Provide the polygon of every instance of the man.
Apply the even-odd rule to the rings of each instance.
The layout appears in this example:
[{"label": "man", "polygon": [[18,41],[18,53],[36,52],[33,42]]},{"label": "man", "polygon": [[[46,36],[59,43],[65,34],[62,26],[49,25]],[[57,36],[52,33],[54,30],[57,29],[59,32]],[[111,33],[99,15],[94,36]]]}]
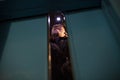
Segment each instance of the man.
[{"label": "man", "polygon": [[70,68],[71,68],[69,58],[69,53],[68,42],[67,37],[68,39],[67,31],[66,33],[65,26],[62,24],[56,24],[54,25],[53,26],[51,30],[51,37],[50,35],[51,39],[50,41],[51,43],[51,51],[52,65],[52,80],[69,80],[67,79],[71,80],[73,79],[70,79],[70,76],[72,76],[68,74],[72,74],[68,72],[71,72],[67,70]]},{"label": "man", "polygon": [[67,37],[67,36],[64,26],[61,24],[57,24],[53,25],[53,27],[51,33],[54,37],[54,34],[58,34],[58,37]]}]

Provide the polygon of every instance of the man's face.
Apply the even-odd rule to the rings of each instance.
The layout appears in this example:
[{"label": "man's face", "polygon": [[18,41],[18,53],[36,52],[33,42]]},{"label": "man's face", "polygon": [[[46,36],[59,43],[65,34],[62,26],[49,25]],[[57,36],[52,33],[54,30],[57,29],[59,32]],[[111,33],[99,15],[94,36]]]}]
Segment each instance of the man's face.
[{"label": "man's face", "polygon": [[58,24],[57,24],[53,26],[52,31],[52,35],[57,34],[58,34],[59,37],[64,37],[65,35],[65,30],[63,26],[64,25]]}]

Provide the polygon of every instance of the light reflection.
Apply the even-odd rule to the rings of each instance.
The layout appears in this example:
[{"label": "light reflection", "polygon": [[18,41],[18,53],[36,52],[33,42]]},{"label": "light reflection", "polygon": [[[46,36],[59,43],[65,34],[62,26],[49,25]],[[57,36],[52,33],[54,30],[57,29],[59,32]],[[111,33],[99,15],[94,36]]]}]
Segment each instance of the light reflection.
[{"label": "light reflection", "polygon": [[65,17],[62,18],[65,20]]},{"label": "light reflection", "polygon": [[48,17],[48,22],[50,25],[50,17]]},{"label": "light reflection", "polygon": [[58,20],[56,21],[61,21],[61,18],[59,17],[55,18]]}]

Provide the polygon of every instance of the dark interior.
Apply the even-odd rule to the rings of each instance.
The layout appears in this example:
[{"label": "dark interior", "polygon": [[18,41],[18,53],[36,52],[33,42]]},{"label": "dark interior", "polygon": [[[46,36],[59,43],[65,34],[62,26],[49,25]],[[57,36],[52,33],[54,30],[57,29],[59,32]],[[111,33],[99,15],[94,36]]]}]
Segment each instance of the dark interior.
[{"label": "dark interior", "polygon": [[46,15],[48,12],[53,11],[59,10],[62,11],[67,12],[65,11],[70,11],[82,9],[83,11],[83,9],[96,8],[100,8],[101,4],[101,0],[51,0],[53,1],[49,0],[16,0],[18,1],[14,0],[1,0],[0,3],[0,21],[14,19],[19,18],[17,19],[22,18],[30,17],[41,16]]}]

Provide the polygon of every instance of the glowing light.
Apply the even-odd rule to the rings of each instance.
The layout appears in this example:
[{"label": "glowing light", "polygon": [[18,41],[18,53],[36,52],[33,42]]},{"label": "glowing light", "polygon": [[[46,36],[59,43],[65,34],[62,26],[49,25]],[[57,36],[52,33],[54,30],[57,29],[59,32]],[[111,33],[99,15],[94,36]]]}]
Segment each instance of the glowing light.
[{"label": "glowing light", "polygon": [[48,23],[50,23],[50,17],[48,17]]},{"label": "glowing light", "polygon": [[57,17],[57,21],[60,21],[62,19],[59,17]]},{"label": "glowing light", "polygon": [[62,18],[65,20],[65,17]]}]

